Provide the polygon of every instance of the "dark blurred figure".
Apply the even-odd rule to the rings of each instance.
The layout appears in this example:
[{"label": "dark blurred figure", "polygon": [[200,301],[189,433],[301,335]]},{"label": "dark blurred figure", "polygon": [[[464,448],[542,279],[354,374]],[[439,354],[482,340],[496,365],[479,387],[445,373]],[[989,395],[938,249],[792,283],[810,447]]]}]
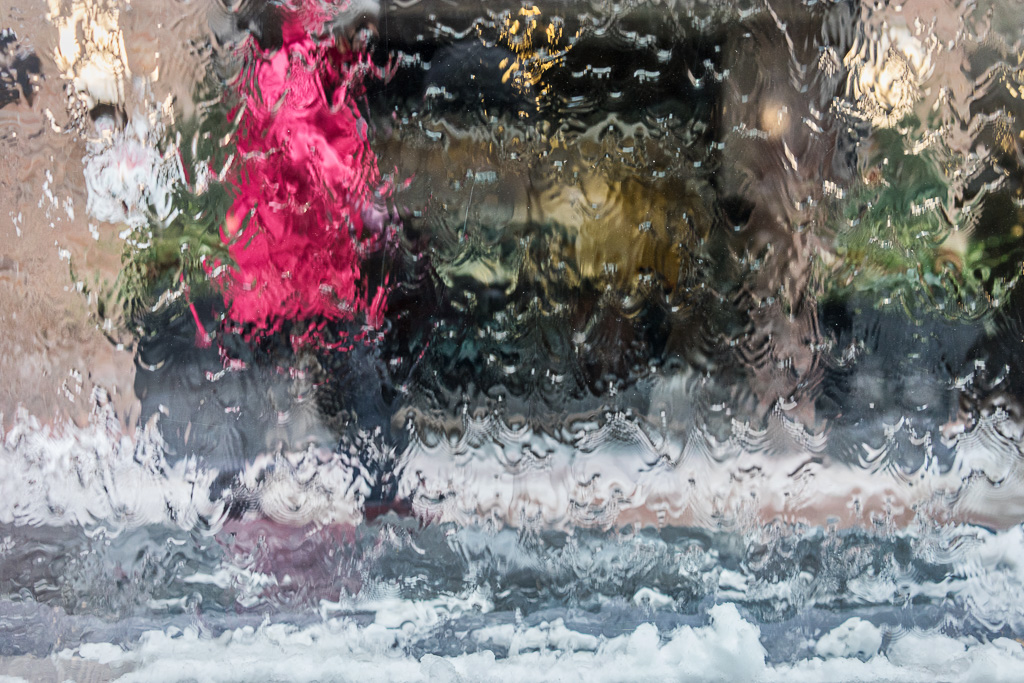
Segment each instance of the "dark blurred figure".
[{"label": "dark blurred figure", "polygon": [[41,61],[35,53],[19,47],[17,35],[10,29],[2,29],[0,33],[0,107],[16,102],[23,98],[28,104],[32,104],[34,93],[37,88],[36,81],[41,75]]}]

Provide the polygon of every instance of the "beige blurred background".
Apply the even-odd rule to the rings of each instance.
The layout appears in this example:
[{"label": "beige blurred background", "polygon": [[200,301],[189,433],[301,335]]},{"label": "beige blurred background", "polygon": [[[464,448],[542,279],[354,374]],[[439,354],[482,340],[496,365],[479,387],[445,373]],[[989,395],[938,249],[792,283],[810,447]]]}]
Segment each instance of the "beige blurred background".
[{"label": "beige blurred background", "polygon": [[[117,276],[122,254],[121,226],[99,223],[87,217],[83,159],[87,150],[86,136],[95,134],[90,118],[84,115],[79,96],[69,95],[70,73],[88,61],[91,52],[103,54],[106,46],[89,44],[90,23],[99,23],[124,46],[121,54],[107,54],[122,70],[123,108],[129,117],[151,110],[155,102],[170,102],[175,116],[188,115],[192,107],[190,89],[205,68],[208,0],[169,0],[158,2],[104,2],[100,0],[1,0],[0,29],[12,29],[19,37],[14,51],[35,51],[43,65],[31,104],[25,98],[0,109],[0,411],[5,429],[9,428],[19,406],[46,423],[70,418],[81,424],[88,416],[94,387],[107,390],[123,423],[132,428],[136,411],[132,390],[134,370],[131,336],[98,315],[98,297],[109,291]],[[70,20],[78,39],[79,57],[65,70],[58,63],[59,24]]]}]

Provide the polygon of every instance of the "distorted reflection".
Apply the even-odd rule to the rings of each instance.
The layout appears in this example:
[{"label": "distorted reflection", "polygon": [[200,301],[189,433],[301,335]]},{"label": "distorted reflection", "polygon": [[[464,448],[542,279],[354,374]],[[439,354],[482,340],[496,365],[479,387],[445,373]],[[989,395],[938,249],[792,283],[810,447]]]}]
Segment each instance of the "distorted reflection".
[{"label": "distorted reflection", "polygon": [[1024,663],[1024,450],[1024,298],[1024,140],[1019,16],[1010,1],[949,2],[557,3],[193,0],[167,4],[122,0],[28,0],[0,10],[0,231],[0,676],[137,680],[577,680],[1014,680]]}]

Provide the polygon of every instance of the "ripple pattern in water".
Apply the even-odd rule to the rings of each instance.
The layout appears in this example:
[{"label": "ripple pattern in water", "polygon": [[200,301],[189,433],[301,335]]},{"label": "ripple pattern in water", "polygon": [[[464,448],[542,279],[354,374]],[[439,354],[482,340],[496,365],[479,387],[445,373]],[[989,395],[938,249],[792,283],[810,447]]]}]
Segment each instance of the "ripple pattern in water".
[{"label": "ripple pattern in water", "polygon": [[0,676],[29,679],[174,680],[454,680],[1015,680],[1023,664],[1024,336],[1018,280],[1024,266],[1021,39],[1013,2],[637,2],[438,2],[26,0],[0,8]]}]

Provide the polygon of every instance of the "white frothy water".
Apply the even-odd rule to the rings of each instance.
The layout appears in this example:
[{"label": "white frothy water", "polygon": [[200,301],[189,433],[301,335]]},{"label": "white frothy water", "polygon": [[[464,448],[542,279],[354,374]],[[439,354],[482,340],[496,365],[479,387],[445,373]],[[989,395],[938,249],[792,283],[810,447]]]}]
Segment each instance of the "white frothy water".
[{"label": "white frothy water", "polygon": [[971,638],[953,639],[934,632],[905,633],[881,652],[882,633],[866,621],[852,620],[821,636],[812,656],[790,665],[768,664],[759,627],[742,617],[735,605],[727,603],[710,608],[705,626],[685,626],[663,632],[650,622],[618,637],[603,637],[572,631],[559,622],[528,628],[507,626],[470,631],[462,636],[484,643],[500,642],[508,648],[508,656],[497,656],[490,648],[459,656],[424,655],[419,658],[402,654],[402,645],[436,620],[435,610],[451,616],[450,606],[408,606],[420,618],[386,626],[395,605],[384,605],[385,618],[363,627],[347,619],[331,619],[306,629],[277,624],[229,631],[216,638],[202,637],[195,629],[148,632],[128,651],[111,644],[84,645],[57,655],[63,658],[83,658],[129,670],[118,681],[243,680],[294,681],[335,680],[386,681],[577,681],[591,683],[649,680],[737,683],[744,682],[891,681],[895,682],[970,681],[989,683],[1018,680],[1024,661],[1024,647],[1004,637],[985,644]]},{"label": "white frothy water", "polygon": [[[769,585],[745,568],[725,569],[711,552],[695,571],[716,587],[705,625],[661,629],[654,623],[643,623],[616,637],[580,630],[561,617],[537,623],[478,623],[467,617],[492,614],[494,599],[480,591],[415,600],[404,597],[400,588],[382,599],[368,594],[320,604],[319,623],[303,627],[270,621],[259,627],[230,628],[216,637],[200,626],[149,630],[125,648],[111,643],[87,643],[63,651],[58,657],[107,665],[126,681],[198,680],[569,681],[683,680],[692,681],[1017,681],[1024,659],[1022,645],[1006,638],[950,637],[937,630],[904,631],[856,617],[810,637],[797,658],[775,664],[761,627],[732,603],[793,600],[806,579],[802,573]],[[95,396],[93,418],[87,426],[46,427],[26,414],[19,414],[3,438],[1,521],[8,524],[125,529],[153,525],[192,529],[201,515],[215,525],[223,516],[223,501],[211,502],[209,492],[217,473],[189,460],[167,463],[158,440],[146,429],[135,439],[123,432],[101,393]],[[950,563],[942,579],[898,574],[857,576],[845,589],[852,605],[892,605],[908,598],[940,603],[955,599],[978,621],[1021,629],[1024,608],[1024,529],[1018,526],[999,532],[963,524],[930,530],[922,524],[889,534],[907,540],[923,556]],[[264,591],[285,579],[224,559],[181,580],[190,585],[251,588],[238,594],[241,607],[260,605]],[[340,460],[321,464],[339,485],[315,491],[324,524],[355,524],[361,520],[358,467],[339,475]],[[448,623],[468,646],[467,654],[417,654],[417,643]],[[681,604],[653,587],[641,587],[628,604],[670,614]],[[309,497],[308,477],[275,477],[266,492],[278,501],[291,500],[284,487]],[[474,542],[488,546],[485,556],[499,557],[505,540],[484,534]],[[418,472],[425,487],[437,486],[423,469]],[[373,613],[373,623],[344,615]],[[244,474],[258,493],[256,475]],[[474,482],[474,496],[488,491]],[[310,523],[309,515],[298,515],[297,523]]]}]

